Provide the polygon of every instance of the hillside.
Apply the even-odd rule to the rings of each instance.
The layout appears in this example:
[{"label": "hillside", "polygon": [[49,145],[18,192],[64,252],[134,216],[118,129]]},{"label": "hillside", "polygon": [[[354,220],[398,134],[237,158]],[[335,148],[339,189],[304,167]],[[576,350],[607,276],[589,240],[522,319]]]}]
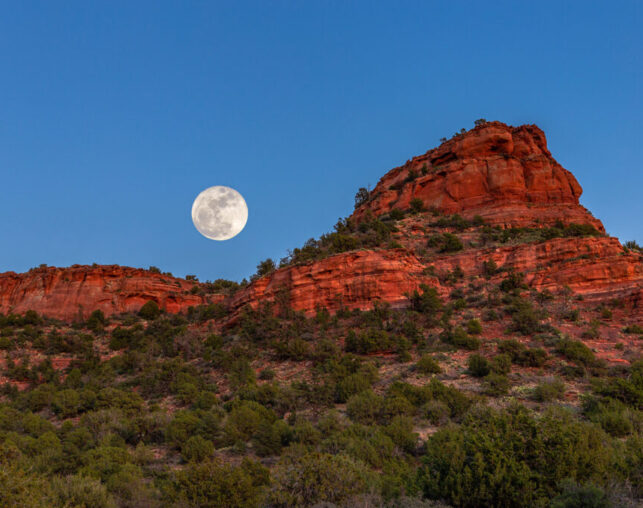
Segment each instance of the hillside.
[{"label": "hillside", "polygon": [[265,259],[250,283],[188,281],[157,271],[114,266],[41,267],[24,274],[0,273],[0,359],[2,394],[0,409],[0,504],[38,506],[399,506],[403,507],[566,506],[636,506],[643,500],[643,307],[643,251],[634,241],[622,246],[579,201],[583,189],[572,174],[554,160],[539,127],[482,122],[386,173],[373,190],[359,189],[353,215],[336,223],[332,232],[307,242],[278,263]]}]

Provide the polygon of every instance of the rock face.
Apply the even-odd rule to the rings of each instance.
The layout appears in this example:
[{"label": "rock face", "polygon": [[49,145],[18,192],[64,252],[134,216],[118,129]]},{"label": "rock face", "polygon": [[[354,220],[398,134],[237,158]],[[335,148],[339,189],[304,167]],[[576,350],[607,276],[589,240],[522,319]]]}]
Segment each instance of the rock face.
[{"label": "rock face", "polygon": [[590,224],[604,232],[603,224],[578,203],[582,189],[573,175],[556,162],[548,150],[544,133],[534,125],[511,127],[499,122],[489,122],[460,135],[388,172],[371,192],[370,199],[355,211],[353,218],[362,220],[370,211],[375,217],[395,209],[408,210],[413,199],[420,199],[425,207],[447,214],[457,213],[469,218],[479,214],[487,223],[508,226],[549,225],[558,221]]},{"label": "rock face", "polygon": [[136,312],[148,301],[153,300],[169,312],[175,313],[185,310],[187,307],[204,303],[204,298],[188,293],[195,283],[141,269],[117,266],[77,266],[67,268],[58,268],[50,267],[34,269],[24,274],[9,272],[0,274],[0,312],[19,314],[31,309],[50,317],[66,320],[85,319],[94,309],[100,309],[107,315],[124,312]]},{"label": "rock face", "polygon": [[[391,239],[396,244],[368,250],[353,250],[305,264],[286,267],[258,279],[229,297],[210,295],[206,300],[200,287],[195,294],[191,290],[197,283],[138,269],[115,266],[80,266],[36,269],[24,274],[0,273],[0,313],[21,313],[31,309],[49,316],[66,320],[85,318],[95,309],[101,309],[106,315],[137,310],[150,299],[169,312],[182,312],[190,306],[220,301],[227,306],[233,323],[247,305],[254,307],[270,301],[310,314],[323,306],[332,312],[341,309],[371,309],[375,301],[386,302],[397,308],[409,305],[407,295],[424,283],[434,287],[446,298],[453,290],[444,275],[459,269],[469,281],[484,277],[483,262],[492,261],[505,272],[491,277],[494,285],[511,270],[525,273],[524,280],[531,288],[555,292],[567,287],[592,305],[617,298],[630,306],[634,317],[642,317],[643,269],[641,254],[624,249],[616,239],[603,235],[531,240],[485,245],[475,227],[459,232],[452,229],[435,229],[431,212],[408,217],[397,223],[398,229]],[[534,125],[513,127],[497,122],[489,122],[460,135],[388,172],[352,216],[353,223],[368,222],[369,217],[387,216],[392,209],[408,210],[418,199],[426,209],[446,214],[459,214],[469,219],[479,215],[490,226],[544,228],[558,223],[591,225],[604,234],[603,224],[578,203],[582,189],[572,174],[555,161],[548,150],[544,133]],[[427,252],[427,238],[446,231],[458,234],[466,248],[454,253]]]},{"label": "rock face", "polygon": [[236,293],[230,302],[231,309],[240,309],[249,304],[255,307],[258,303],[268,301],[283,302],[294,310],[308,312],[324,306],[332,312],[344,307],[350,309],[371,309],[374,301],[388,302],[394,307],[405,306],[408,302],[405,294],[411,292],[418,287],[422,280],[423,265],[415,256],[400,249],[396,250],[356,251],[335,255],[323,260],[305,265],[281,269],[256,281],[246,288]]}]

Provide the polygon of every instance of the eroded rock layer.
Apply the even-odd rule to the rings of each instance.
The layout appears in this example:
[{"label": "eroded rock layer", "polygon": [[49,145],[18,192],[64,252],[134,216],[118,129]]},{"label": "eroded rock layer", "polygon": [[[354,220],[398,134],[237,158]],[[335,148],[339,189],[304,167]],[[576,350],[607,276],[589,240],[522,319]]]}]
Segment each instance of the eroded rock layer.
[{"label": "eroded rock layer", "polygon": [[23,313],[28,310],[34,310],[48,316],[64,320],[85,319],[94,309],[100,309],[107,315],[124,312],[137,311],[148,301],[155,301],[161,308],[173,313],[181,312],[188,307],[204,303],[204,298],[189,292],[194,284],[185,280],[140,269],[112,265],[78,266],[59,268],[50,267],[33,269],[27,273],[19,274],[8,272],[0,274],[0,313]]}]

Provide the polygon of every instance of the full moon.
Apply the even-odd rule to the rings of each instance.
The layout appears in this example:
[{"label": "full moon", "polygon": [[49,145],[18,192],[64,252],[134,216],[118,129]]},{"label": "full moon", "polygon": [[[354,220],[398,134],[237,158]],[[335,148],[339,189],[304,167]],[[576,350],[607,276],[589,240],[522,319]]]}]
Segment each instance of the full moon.
[{"label": "full moon", "polygon": [[248,218],[248,207],[243,197],[237,190],[224,186],[213,186],[202,191],[195,199],[192,208],[192,219],[195,227],[202,235],[210,239],[220,241],[231,239],[243,230]]}]

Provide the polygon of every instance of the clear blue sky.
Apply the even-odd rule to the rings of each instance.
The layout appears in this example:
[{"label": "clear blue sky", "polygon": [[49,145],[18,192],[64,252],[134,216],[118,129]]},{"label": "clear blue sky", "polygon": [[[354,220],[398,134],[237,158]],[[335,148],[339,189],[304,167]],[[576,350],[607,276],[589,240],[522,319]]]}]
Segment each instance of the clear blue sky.
[{"label": "clear blue sky", "polygon": [[[428,1],[202,2],[84,1],[0,3],[0,218],[2,225],[1,270],[24,271],[41,263],[62,266],[95,262],[145,267],[155,265],[176,275],[197,274],[202,280],[222,277],[238,280],[253,273],[260,259],[281,257],[308,238],[329,231],[338,218],[350,214],[356,189],[375,182],[389,169],[438,144],[438,140],[482,117],[514,124],[535,123],[545,130],[553,155],[577,176],[585,192],[580,201],[604,222],[610,235],[643,242],[643,109],[642,105],[643,1],[566,1],[516,2]],[[190,221],[191,202],[203,188],[218,184],[232,186],[244,195],[251,211],[246,229],[232,241],[216,242],[201,237]]]}]

